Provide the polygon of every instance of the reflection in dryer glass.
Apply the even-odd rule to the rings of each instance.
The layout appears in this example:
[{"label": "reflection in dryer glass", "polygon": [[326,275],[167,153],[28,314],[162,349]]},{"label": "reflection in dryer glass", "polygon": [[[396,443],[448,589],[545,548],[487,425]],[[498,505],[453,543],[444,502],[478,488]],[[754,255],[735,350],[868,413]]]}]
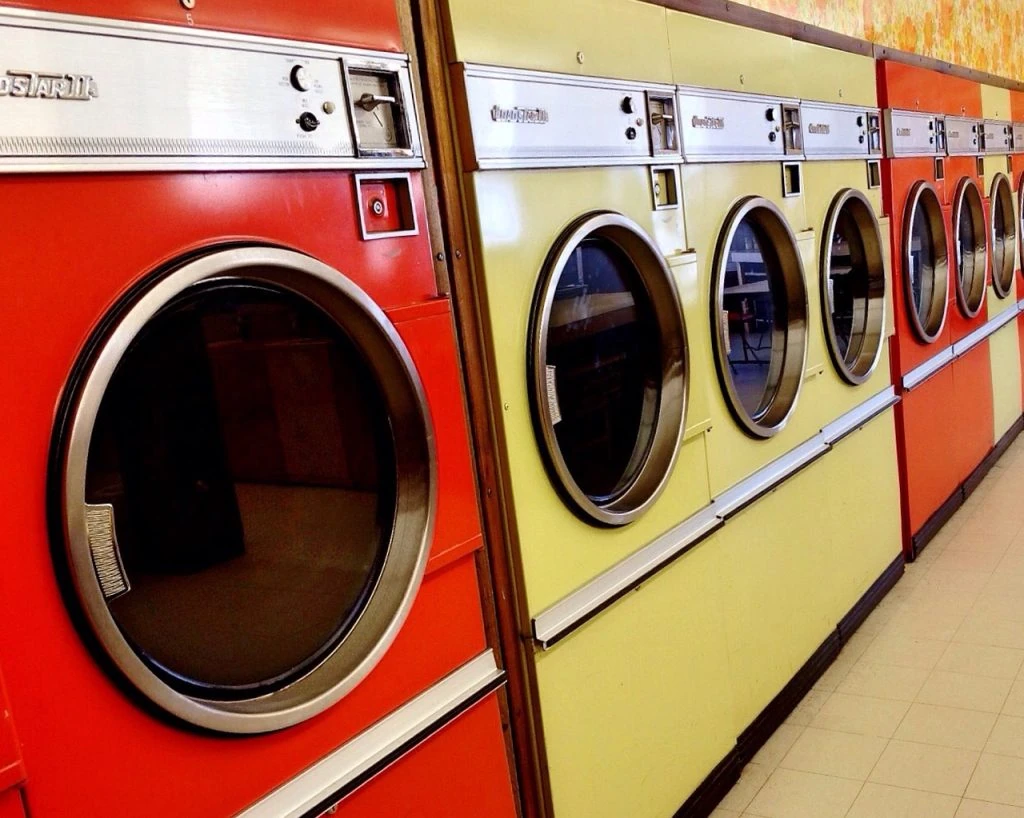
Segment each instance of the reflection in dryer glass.
[{"label": "reflection in dryer glass", "polygon": [[595,502],[605,502],[627,490],[642,466],[652,439],[660,393],[660,341],[650,297],[637,270],[625,253],[608,239],[590,237],[579,244],[559,273],[549,317],[546,358],[550,412],[561,456],[578,487]]},{"label": "reflection in dryer glass", "polygon": [[981,231],[975,231],[974,208],[981,212],[982,204],[975,188],[969,186],[961,197],[957,215],[957,229],[955,247],[958,284],[969,311],[973,312],[979,308],[984,295],[985,259],[985,241],[983,227]]},{"label": "reflection in dryer glass", "polygon": [[853,211],[854,203],[846,202],[838,215],[830,246],[829,278],[827,283],[828,307],[839,355],[850,368],[858,361],[866,341],[869,300],[870,278],[871,274],[864,239]]},{"label": "reflection in dryer glass", "polygon": [[1015,243],[1015,236],[1013,232],[1012,196],[1009,189],[1009,184],[1005,177],[1000,177],[994,188],[991,201],[992,211],[992,263],[993,275],[997,280],[999,294],[1008,294],[1013,282]]},{"label": "reflection in dryer glass", "polygon": [[738,226],[729,248],[722,294],[722,321],[727,327],[729,376],[745,412],[755,420],[768,408],[778,386],[778,377],[770,378],[774,342],[784,343],[784,338],[775,339],[776,313],[774,305],[775,292],[781,273],[777,256],[768,238],[758,225],[746,218]]},{"label": "reflection in dryer glass", "polygon": [[908,251],[909,265],[908,275],[913,299],[913,307],[921,325],[927,329],[930,323],[929,319],[936,283],[934,247],[932,231],[924,207],[919,203],[914,210]]},{"label": "reflection in dryer glass", "polygon": [[188,293],[170,303],[142,330],[119,364],[101,406],[89,453],[86,495],[89,503],[112,503],[118,540],[131,590],[108,603],[114,619],[141,657],[174,687],[216,698],[249,695],[287,684],[322,660],[348,632],[372,591],[389,543],[395,507],[395,476],[391,437],[383,399],[365,360],[348,336],[314,305],[296,296],[269,287],[219,284]]}]

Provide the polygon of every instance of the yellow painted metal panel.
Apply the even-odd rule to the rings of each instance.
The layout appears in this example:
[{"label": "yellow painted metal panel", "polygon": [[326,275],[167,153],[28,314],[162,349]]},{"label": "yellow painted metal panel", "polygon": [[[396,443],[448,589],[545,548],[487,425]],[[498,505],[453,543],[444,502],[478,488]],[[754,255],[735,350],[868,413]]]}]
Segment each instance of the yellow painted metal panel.
[{"label": "yellow painted metal panel", "polygon": [[[624,528],[598,528],[580,520],[561,500],[547,474],[534,433],[527,391],[526,344],[533,294],[547,254],[563,230],[579,216],[597,209],[615,210],[633,219],[651,234],[654,222],[648,170],[640,167],[478,173],[466,179],[478,215],[474,228],[478,245],[477,274],[481,279],[484,316],[490,330],[490,351],[497,382],[496,405],[502,409],[498,423],[506,445],[519,548],[529,613],[534,615],[666,531],[709,501],[704,438],[700,434],[683,443],[665,492],[642,517]],[[706,330],[706,305],[688,264],[675,268],[690,338]],[[692,366],[691,396],[717,389],[717,383],[707,380],[707,367]],[[696,398],[694,412],[707,411]]]},{"label": "yellow painted metal panel", "polygon": [[555,815],[594,818],[671,815],[735,744],[736,735],[729,696],[730,678],[720,612],[729,605],[721,596],[719,577],[722,565],[731,561],[723,543],[712,537],[548,652],[537,654],[537,675]]},{"label": "yellow painted metal panel", "polygon": [[754,93],[785,95],[795,94],[796,81],[794,73],[794,41],[788,38],[693,15],[669,11],[668,28],[674,81],[680,84]]},{"label": "yellow painted metal panel", "polygon": [[488,3],[477,0],[448,0],[456,57],[461,61],[570,73],[663,82],[670,82],[671,70],[667,45],[666,13],[663,8],[636,0],[517,0],[513,2]]},{"label": "yellow painted metal panel", "polygon": [[1010,120],[1012,116],[1011,109],[1011,97],[1009,89],[986,85],[981,85],[982,113],[985,118],[990,119]]},{"label": "yellow painted metal panel", "polygon": [[795,52],[796,67],[795,78],[797,94],[804,99],[873,107],[877,105],[877,87],[875,61],[870,57],[848,53],[805,42],[794,41],[792,48]]},{"label": "yellow painted metal panel", "polygon": [[1018,321],[1012,320],[989,338],[989,346],[992,377],[994,421],[994,442],[999,440],[1020,417],[1022,413],[1021,361],[1018,334]]}]

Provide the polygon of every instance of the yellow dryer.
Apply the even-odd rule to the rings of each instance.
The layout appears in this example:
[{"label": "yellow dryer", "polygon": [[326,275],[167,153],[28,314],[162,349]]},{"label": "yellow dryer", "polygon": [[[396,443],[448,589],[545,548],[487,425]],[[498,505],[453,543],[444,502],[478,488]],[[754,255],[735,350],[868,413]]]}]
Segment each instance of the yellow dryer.
[{"label": "yellow dryer", "polygon": [[1014,194],[1010,161],[1013,127],[1011,121],[1011,97],[1008,89],[982,85],[983,141],[983,189],[986,196],[990,273],[986,305],[989,327],[992,331],[988,338],[992,379],[993,415],[994,419],[993,444],[998,443],[1022,415],[1021,360],[1017,321],[1011,318],[1018,310],[1017,271],[1020,267],[1018,252],[1020,223],[1020,214],[1016,213],[1017,198]]}]

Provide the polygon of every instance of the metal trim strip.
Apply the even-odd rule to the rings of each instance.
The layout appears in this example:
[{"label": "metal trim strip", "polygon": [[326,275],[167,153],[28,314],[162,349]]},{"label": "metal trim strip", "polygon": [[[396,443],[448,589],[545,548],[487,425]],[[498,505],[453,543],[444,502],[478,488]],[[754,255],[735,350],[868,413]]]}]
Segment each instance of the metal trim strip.
[{"label": "metal trim strip", "polygon": [[1020,309],[1020,303],[1016,308],[1006,309],[1001,313],[980,326],[962,339],[952,345],[953,355],[957,358],[962,356],[1016,318]]},{"label": "metal trim strip", "polygon": [[718,496],[682,522],[533,617],[532,626],[535,641],[546,650],[584,624],[611,604],[650,578],[726,524],[731,517],[784,482],[803,468],[829,452],[834,443],[881,414],[900,400],[891,386],[829,424],[819,433]]},{"label": "metal trim strip", "polygon": [[831,446],[857,429],[869,422],[889,408],[899,402],[900,398],[896,394],[894,386],[889,387],[822,428],[822,435],[826,443]]},{"label": "metal trim strip", "polygon": [[[666,164],[666,156],[617,157],[553,158],[493,159],[476,159],[476,171],[494,170],[567,168],[623,166],[660,166]],[[680,161],[673,154],[670,158],[675,161]]]},{"label": "metal trim strip", "polygon": [[124,37],[198,45],[227,47],[275,53],[284,50],[291,54],[299,53],[314,56],[360,56],[409,64],[409,55],[399,52],[390,52],[331,45],[305,41],[234,33],[210,29],[131,21],[83,15],[41,11],[9,7],[5,7],[0,10],[0,26],[12,26],[24,28],[38,28],[76,33]]},{"label": "metal trim strip", "polygon": [[474,77],[507,80],[521,80],[581,87],[590,87],[602,89],[632,91],[643,90],[671,96],[676,92],[676,85],[640,80],[636,81],[526,69],[515,68],[468,62],[461,64],[465,77]]},{"label": "metal trim strip", "polygon": [[904,390],[911,390],[926,380],[945,366],[953,361],[955,357],[952,345],[938,353],[903,376],[902,383]]},{"label": "metal trim strip", "polygon": [[882,158],[882,154],[871,154],[866,150],[862,153],[838,154],[830,154],[807,152],[805,146],[804,160],[810,162],[835,161],[865,161]]},{"label": "metal trim strip", "polygon": [[348,788],[365,780],[367,776],[391,764],[442,727],[471,704],[503,683],[505,674],[497,665],[493,651],[489,650],[471,660],[286,783],[238,814],[235,818],[304,818],[311,810],[328,806],[335,797],[344,797]]},{"label": "metal trim strip", "polygon": [[350,170],[375,171],[422,170],[427,166],[422,158],[384,159],[345,157],[339,158],[311,157],[307,160],[282,160],[278,157],[263,159],[257,157],[251,158],[186,157],[155,161],[142,157],[106,157],[93,159],[81,158],[66,162],[30,162],[22,158],[6,159],[0,157],[0,172],[16,174],[32,173],[113,172],[250,171],[307,170]]},{"label": "metal trim strip", "polygon": [[534,637],[545,650],[591,616],[695,545],[724,524],[711,506],[705,506],[677,526],[615,565],[533,618]]},{"label": "metal trim strip", "polygon": [[776,487],[805,466],[822,456],[829,450],[829,446],[825,443],[823,435],[819,433],[754,473],[712,500],[712,506],[720,518],[726,520],[756,500]]}]

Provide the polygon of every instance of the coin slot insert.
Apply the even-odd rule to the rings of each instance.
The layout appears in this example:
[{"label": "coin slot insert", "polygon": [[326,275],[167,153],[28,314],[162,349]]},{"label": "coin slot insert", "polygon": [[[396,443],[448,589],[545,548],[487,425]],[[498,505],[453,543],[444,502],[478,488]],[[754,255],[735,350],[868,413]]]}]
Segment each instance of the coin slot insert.
[{"label": "coin slot insert", "polygon": [[934,177],[935,181],[940,181],[945,178],[944,167],[944,160],[941,156],[934,159]]},{"label": "coin slot insert", "polygon": [[796,162],[788,162],[782,164],[783,197],[797,197],[801,195],[802,191],[802,167],[800,163]]},{"label": "coin slot insert", "polygon": [[867,163],[867,187],[870,189],[877,189],[881,187],[881,169],[880,160],[869,160]]},{"label": "coin slot insert", "polygon": [[651,167],[651,174],[652,198],[655,211],[676,208],[680,203],[678,175],[675,167]]},{"label": "coin slot insert", "polygon": [[411,235],[416,235],[418,230],[411,188],[411,177],[407,174],[358,174],[356,179],[361,231],[364,240]]}]

